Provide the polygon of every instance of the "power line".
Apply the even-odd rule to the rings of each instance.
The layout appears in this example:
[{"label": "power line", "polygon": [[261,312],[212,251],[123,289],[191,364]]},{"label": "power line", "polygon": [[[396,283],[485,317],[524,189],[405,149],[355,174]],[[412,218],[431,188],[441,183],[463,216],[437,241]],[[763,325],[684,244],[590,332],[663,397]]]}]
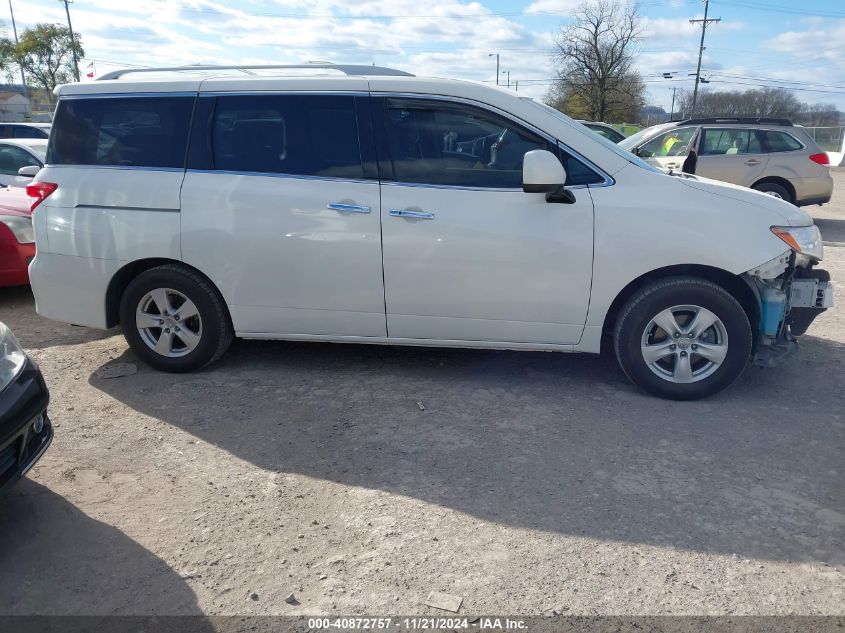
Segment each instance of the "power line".
[{"label": "power line", "polygon": [[797,87],[793,87],[773,86],[762,83],[753,83],[738,81],[711,79],[710,83],[719,83],[757,87],[780,88],[791,91],[808,92],[827,94],[840,94],[845,95],[845,90],[838,91],[834,90],[828,90]]},{"label": "power line", "polygon": [[746,9],[805,16],[825,17],[834,18],[845,18],[845,13],[825,10],[810,10],[800,9],[796,7],[790,7],[767,3],[755,2],[751,0],[718,0],[722,4]]},{"label": "power line", "polygon": [[[466,14],[369,14],[365,15],[351,14],[313,13],[306,14],[298,13],[285,13],[263,12],[249,13],[235,9],[226,12],[215,9],[196,7],[182,7],[181,10],[185,12],[215,15],[228,15],[236,18],[244,15],[252,17],[265,17],[304,20],[318,19],[323,20],[366,20],[391,19],[389,20],[420,19],[458,20],[498,17],[528,17],[555,16],[563,18],[570,17],[566,12],[545,10],[525,11],[490,12]],[[660,0],[652,0],[644,2],[639,2],[637,6],[659,6],[665,3]]]}]

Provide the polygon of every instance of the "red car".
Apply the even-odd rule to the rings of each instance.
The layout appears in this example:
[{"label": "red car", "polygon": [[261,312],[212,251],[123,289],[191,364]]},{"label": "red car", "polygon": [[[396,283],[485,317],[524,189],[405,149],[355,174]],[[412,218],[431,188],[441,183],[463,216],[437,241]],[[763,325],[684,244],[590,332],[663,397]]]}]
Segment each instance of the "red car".
[{"label": "red car", "polygon": [[29,284],[28,267],[35,254],[35,244],[30,207],[31,202],[24,189],[19,187],[0,188],[0,286],[12,286]]}]

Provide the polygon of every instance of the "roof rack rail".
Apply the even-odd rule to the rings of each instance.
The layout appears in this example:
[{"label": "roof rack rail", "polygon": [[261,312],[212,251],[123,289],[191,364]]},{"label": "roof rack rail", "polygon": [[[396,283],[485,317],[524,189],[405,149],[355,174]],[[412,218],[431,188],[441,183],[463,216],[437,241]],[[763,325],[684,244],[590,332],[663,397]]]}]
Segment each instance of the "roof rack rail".
[{"label": "roof rack rail", "polygon": [[278,65],[196,65],[172,67],[148,68],[128,68],[109,72],[97,78],[97,81],[118,79],[128,74],[163,72],[190,72],[224,70],[239,70],[249,74],[251,70],[292,69],[327,69],[336,70],[350,76],[414,76],[411,74],[394,68],[364,65],[324,63],[313,63]]},{"label": "roof rack rail", "polygon": [[692,124],[763,124],[785,126],[793,126],[793,124],[789,119],[781,118],[751,117],[710,117],[708,118],[693,118],[680,121],[680,123],[691,125]]}]

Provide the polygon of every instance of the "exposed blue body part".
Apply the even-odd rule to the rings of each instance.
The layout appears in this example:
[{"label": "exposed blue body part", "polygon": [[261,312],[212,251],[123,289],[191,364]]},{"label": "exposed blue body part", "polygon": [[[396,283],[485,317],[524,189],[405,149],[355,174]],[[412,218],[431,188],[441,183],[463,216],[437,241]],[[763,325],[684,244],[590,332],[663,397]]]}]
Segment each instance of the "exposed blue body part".
[{"label": "exposed blue body part", "polygon": [[766,288],[761,291],[761,316],[760,327],[761,333],[767,336],[777,336],[781,325],[784,319],[786,306],[786,294],[781,290],[770,288]]}]

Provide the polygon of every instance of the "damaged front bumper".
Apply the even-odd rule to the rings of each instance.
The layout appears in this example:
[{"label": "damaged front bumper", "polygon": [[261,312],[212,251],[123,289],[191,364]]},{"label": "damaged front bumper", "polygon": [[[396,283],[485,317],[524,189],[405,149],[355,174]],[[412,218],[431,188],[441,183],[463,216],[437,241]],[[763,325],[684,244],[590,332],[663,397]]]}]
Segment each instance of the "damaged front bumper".
[{"label": "damaged front bumper", "polygon": [[781,256],[745,273],[746,280],[756,293],[759,301],[759,325],[755,359],[755,364],[767,366],[776,365],[795,348],[796,337],[805,333],[811,324],[820,314],[833,305],[833,289],[828,271],[816,268],[817,260],[788,250]]}]

